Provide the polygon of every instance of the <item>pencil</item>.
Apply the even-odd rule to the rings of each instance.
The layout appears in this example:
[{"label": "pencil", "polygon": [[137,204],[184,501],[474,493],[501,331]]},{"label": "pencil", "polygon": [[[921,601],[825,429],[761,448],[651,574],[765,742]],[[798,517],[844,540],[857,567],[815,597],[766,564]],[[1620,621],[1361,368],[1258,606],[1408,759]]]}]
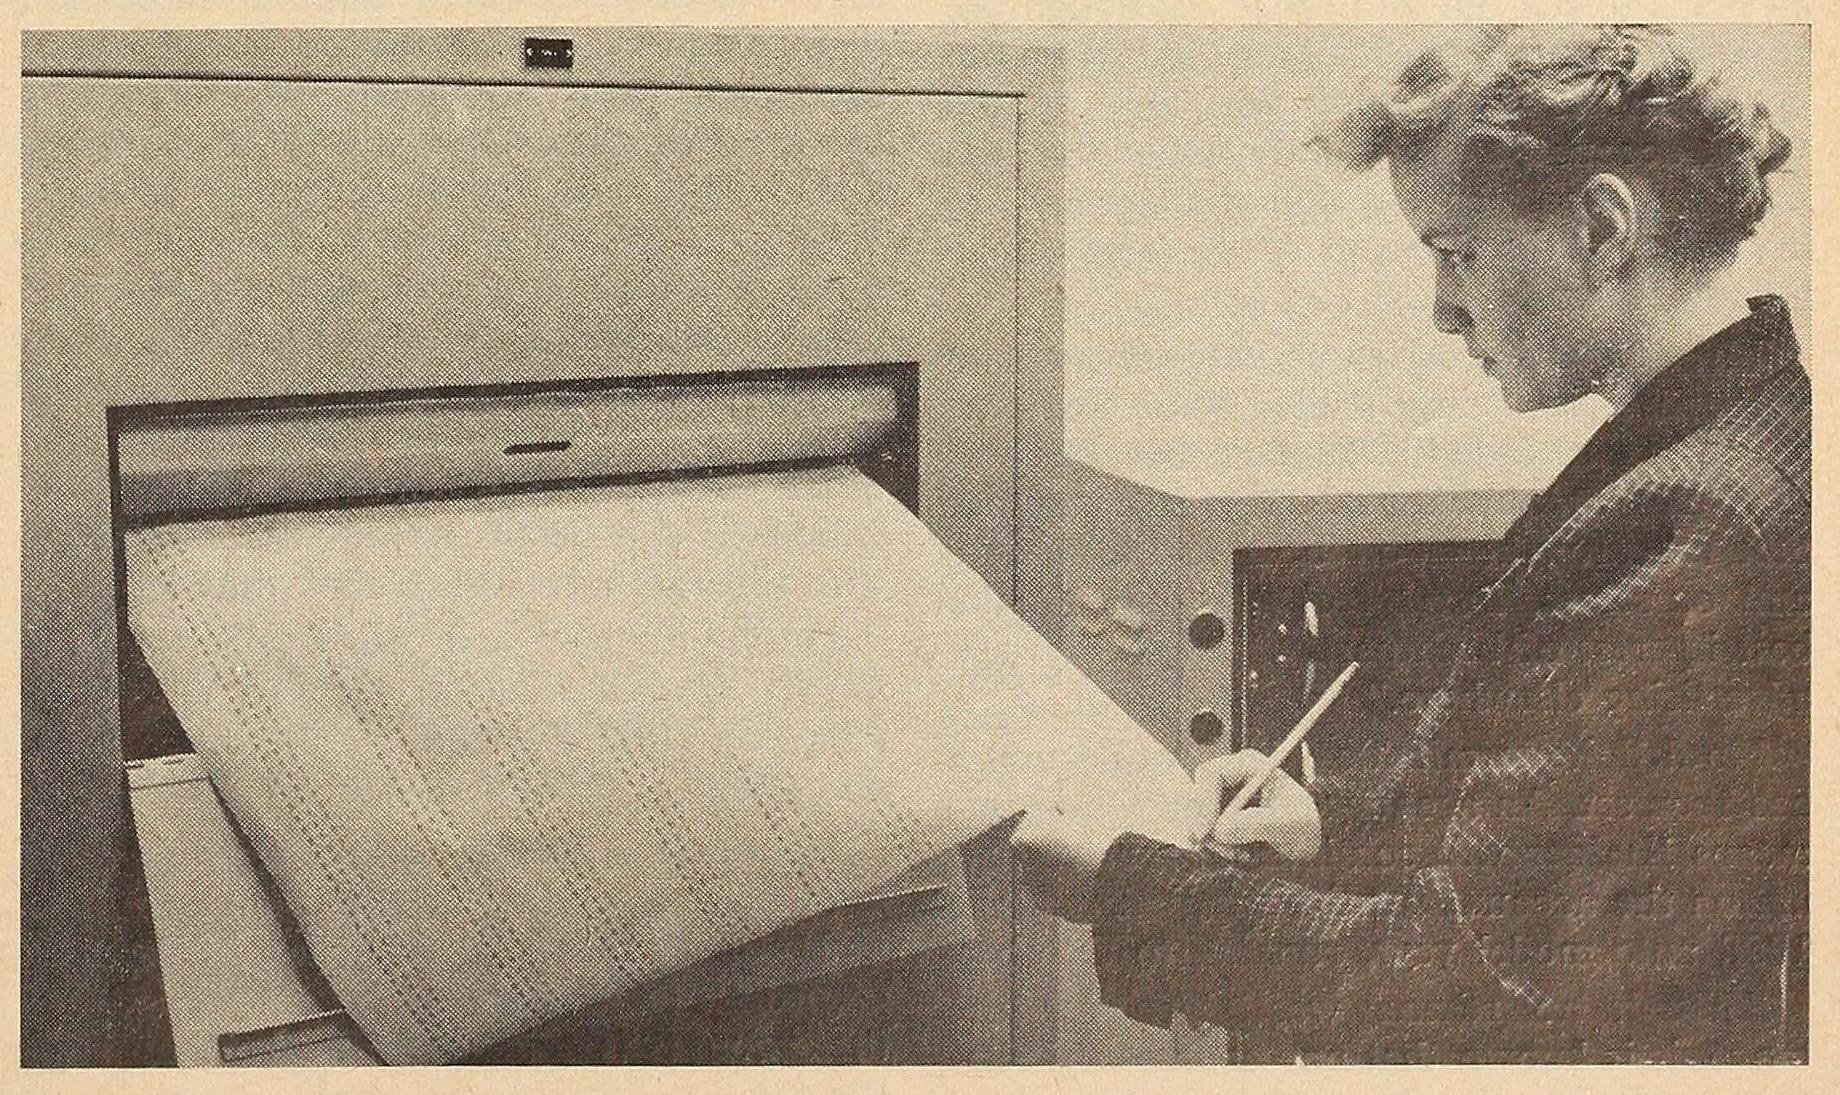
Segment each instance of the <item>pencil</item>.
[{"label": "pencil", "polygon": [[1270,755],[1251,780],[1247,781],[1221,813],[1228,814],[1244,809],[1256,796],[1271,777],[1297,747],[1333,702],[1359,667],[1359,662],[1351,662],[1341,674],[1333,681],[1280,744]]}]

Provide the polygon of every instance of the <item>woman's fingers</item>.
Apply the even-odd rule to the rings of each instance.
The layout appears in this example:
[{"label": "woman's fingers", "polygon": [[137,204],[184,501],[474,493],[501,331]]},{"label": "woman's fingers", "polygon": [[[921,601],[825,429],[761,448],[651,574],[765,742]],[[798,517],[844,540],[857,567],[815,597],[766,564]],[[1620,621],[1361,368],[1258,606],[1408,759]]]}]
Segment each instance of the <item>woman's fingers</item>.
[{"label": "woman's fingers", "polygon": [[1314,856],[1321,849],[1321,822],[1313,795],[1281,768],[1273,771],[1249,807],[1223,815],[1223,808],[1247,783],[1264,773],[1268,757],[1257,750],[1243,750],[1205,762],[1196,768],[1191,814],[1191,841],[1229,847],[1265,843],[1288,859],[1301,860]]},{"label": "woman's fingers", "polygon": [[1190,826],[1190,839],[1198,843],[1211,834],[1223,807],[1242,786],[1260,771],[1266,759],[1265,755],[1255,750],[1242,750],[1235,753],[1214,758],[1199,765],[1195,771]]},{"label": "woman's fingers", "polygon": [[1261,805],[1276,806],[1307,800],[1313,804],[1314,800],[1307,789],[1297,782],[1284,768],[1280,767],[1274,771],[1271,777],[1266,783],[1256,801]]},{"label": "woman's fingers", "polygon": [[1273,843],[1282,837],[1283,818],[1275,809],[1263,806],[1249,806],[1236,812],[1219,815],[1212,829],[1211,838],[1215,843],[1225,845],[1245,845],[1259,843]]},{"label": "woman's fingers", "polygon": [[1212,842],[1223,845],[1267,844],[1287,859],[1302,860],[1315,856],[1321,849],[1322,839],[1320,815],[1309,791],[1285,777],[1287,786],[1276,782],[1267,785],[1263,803],[1221,815],[1214,825]]}]

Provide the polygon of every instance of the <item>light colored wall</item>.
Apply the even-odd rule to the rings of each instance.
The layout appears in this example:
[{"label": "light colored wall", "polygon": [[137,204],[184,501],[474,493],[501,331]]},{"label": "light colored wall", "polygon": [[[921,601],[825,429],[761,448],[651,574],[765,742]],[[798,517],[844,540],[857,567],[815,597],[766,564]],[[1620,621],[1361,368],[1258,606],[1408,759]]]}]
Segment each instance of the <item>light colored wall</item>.
[{"label": "light colored wall", "polygon": [[[1069,453],[1119,474],[1188,495],[1291,493],[1318,484],[1340,491],[1544,486],[1606,413],[1596,399],[1542,415],[1515,416],[1455,340],[1430,327],[1430,263],[1394,208],[1384,173],[1351,178],[1301,141],[1375,75],[1386,76],[1426,37],[1422,28],[1114,28],[1068,32],[1067,341]],[[1788,171],[1771,179],[1776,206],[1730,276],[1734,286],[1786,295],[1797,315],[1807,314],[1809,241],[1808,36],[1803,27],[1700,34],[1738,79],[1751,83],[1797,148]]]},{"label": "light colored wall", "polygon": [[[1069,454],[1109,472],[1188,496],[1543,487],[1605,416],[1597,400],[1535,415],[1514,416],[1456,340],[1430,327],[1430,262],[1394,208],[1384,173],[1351,177],[1302,145],[1310,133],[1370,83],[1389,78],[1436,30],[1410,27],[1159,27],[965,28],[950,33],[1059,44],[1067,53],[1066,294],[1067,438]],[[1735,287],[1784,294],[1799,317],[1808,312],[1808,37],[1806,27],[1707,28],[1686,33],[1757,92],[1797,148],[1788,171],[1771,180],[1777,205],[1730,278]]]}]

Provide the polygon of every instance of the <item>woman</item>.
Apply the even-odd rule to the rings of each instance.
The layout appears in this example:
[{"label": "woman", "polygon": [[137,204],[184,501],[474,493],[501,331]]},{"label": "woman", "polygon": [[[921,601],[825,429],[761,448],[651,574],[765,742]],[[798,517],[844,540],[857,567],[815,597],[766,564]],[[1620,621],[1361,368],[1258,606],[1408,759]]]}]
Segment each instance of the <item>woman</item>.
[{"label": "woman", "polygon": [[[1357,168],[1388,160],[1401,211],[1435,256],[1435,327],[1462,338],[1517,412],[1600,396],[1617,412],[1505,536],[1511,566],[1483,597],[1444,685],[1411,725],[1374,736],[1397,747],[1367,770],[1305,787],[1280,774],[1250,811],[1219,816],[1261,757],[1243,752],[1198,770],[1195,847],[1158,843],[1115,819],[1029,814],[1013,839],[1028,883],[1051,911],[1092,924],[1103,999],[1159,1026],[1176,1014],[1274,1034],[1299,1049],[1371,1060],[1766,1060],[1805,1054],[1805,1018],[1784,1007],[1806,915],[1808,809],[1809,385],[1782,301],[1759,296],[1728,311],[1715,284],[1769,205],[1766,180],[1790,151],[1761,108],[1724,93],[1662,29],[1490,27],[1465,48],[1425,54],[1403,72],[1388,99],[1355,111],[1321,144]],[[1266,844],[1299,865],[1279,873],[1238,865],[1211,846]]]}]

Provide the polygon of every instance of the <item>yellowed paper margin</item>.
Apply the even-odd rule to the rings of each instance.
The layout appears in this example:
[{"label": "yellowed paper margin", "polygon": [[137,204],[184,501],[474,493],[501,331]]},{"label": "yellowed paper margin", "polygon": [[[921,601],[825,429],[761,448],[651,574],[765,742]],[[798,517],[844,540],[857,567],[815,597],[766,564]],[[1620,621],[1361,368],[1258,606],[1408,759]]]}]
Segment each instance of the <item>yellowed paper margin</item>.
[{"label": "yellowed paper margin", "polygon": [[[1,341],[11,367],[0,390],[9,423],[0,459],[8,543],[19,543],[19,30],[27,27],[502,26],[854,24],[1447,23],[1482,21],[1589,21],[1810,23],[1814,31],[1814,149],[1800,169],[1813,173],[1813,309],[1807,325],[1815,410],[1813,852],[1813,928],[1810,1039],[1813,1064],[1806,1068],[1233,1068],[621,1069],[614,1071],[557,1068],[324,1071],[18,1073],[18,921],[8,919],[3,956],[8,990],[0,994],[0,1058],[19,1090],[71,1092],[337,1091],[350,1093],[515,1090],[534,1093],[607,1089],[627,1091],[772,1091],[779,1095],[850,1091],[1210,1091],[1318,1092],[1326,1084],[1377,1092],[1440,1090],[1547,1093],[1564,1089],[1632,1092],[1831,1091],[1840,1086],[1833,1036],[1840,1031],[1840,982],[1833,973],[1840,950],[1833,911],[1840,903],[1835,852],[1840,820],[1830,792],[1840,788],[1840,702],[1837,698],[1836,550],[1833,462],[1840,433],[1840,392],[1832,370],[1838,315],[1825,291],[1836,271],[1834,157],[1840,50],[1840,4],[1760,0],[1682,0],[1670,3],[1510,3],[1497,0],[1393,0],[1387,3],[945,3],[911,0],[901,3],[534,3],[480,2],[335,4],[270,2],[152,3],[41,0],[17,5],[0,36],[0,118],[4,119],[6,261],[0,269]],[[14,655],[5,662],[10,694],[18,694],[18,554],[9,550],[0,589]],[[19,806],[17,708],[6,708],[15,731],[3,736],[6,816],[17,818]],[[8,908],[18,903],[18,831],[8,827],[0,881]]]}]

